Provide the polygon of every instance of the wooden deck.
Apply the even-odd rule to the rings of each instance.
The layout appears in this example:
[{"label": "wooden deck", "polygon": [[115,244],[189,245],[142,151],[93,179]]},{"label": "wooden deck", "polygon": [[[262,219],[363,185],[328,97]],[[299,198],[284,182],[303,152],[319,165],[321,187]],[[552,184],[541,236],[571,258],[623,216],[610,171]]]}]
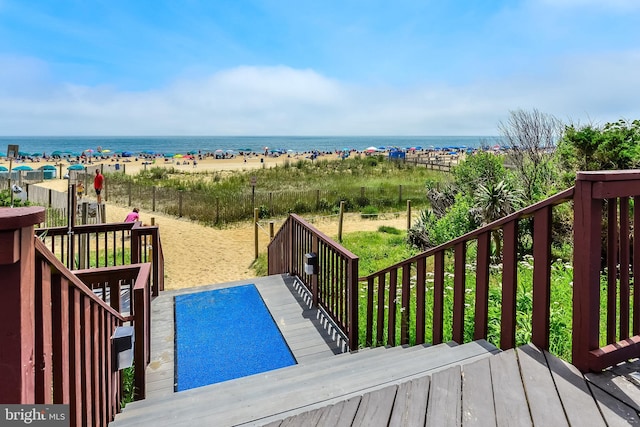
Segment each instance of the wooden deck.
[{"label": "wooden deck", "polygon": [[278,275],[243,281],[163,292],[152,301],[151,361],[147,370],[147,399],[174,394],[175,387],[174,362],[174,297],[177,295],[250,284],[255,284],[298,364],[326,358],[347,351],[342,338],[333,330],[332,325],[319,315],[318,310],[310,308],[310,301],[305,293],[299,289],[300,284],[292,278]]},{"label": "wooden deck", "polygon": [[[282,427],[289,426],[544,426],[607,426],[640,425],[640,361],[628,362],[600,374],[582,375],[576,368],[557,358],[530,345],[491,355],[494,351],[488,348],[482,351],[443,344],[439,346],[364,350],[357,353],[336,357],[344,348],[334,342],[335,335],[296,287],[296,281],[286,276],[272,276],[253,280],[164,293],[152,303],[152,362],[148,369],[147,400],[132,403],[116,418],[115,425],[139,425],[144,420],[156,425],[234,425]],[[291,349],[299,365],[265,374],[174,394],[173,349],[173,297],[178,294],[248,284],[256,285]],[[461,365],[449,367],[443,363],[457,350]],[[407,375],[402,369],[423,364],[414,374]],[[345,362],[354,359],[350,366]]]},{"label": "wooden deck", "polygon": [[639,366],[637,362],[627,363],[604,373],[583,375],[573,366],[533,346],[529,345],[503,352],[467,365],[458,366],[401,384],[387,387],[335,404],[267,423],[252,424],[273,427],[298,426],[548,426],[615,426],[640,425],[640,389],[632,382]]}]

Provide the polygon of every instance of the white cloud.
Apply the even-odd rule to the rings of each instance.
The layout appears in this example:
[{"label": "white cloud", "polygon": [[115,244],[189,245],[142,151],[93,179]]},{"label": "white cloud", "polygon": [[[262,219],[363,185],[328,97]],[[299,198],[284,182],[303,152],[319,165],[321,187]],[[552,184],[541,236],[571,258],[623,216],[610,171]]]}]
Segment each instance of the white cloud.
[{"label": "white cloud", "polygon": [[486,135],[497,134],[497,123],[506,118],[509,110],[536,108],[564,120],[605,121],[640,117],[636,101],[640,96],[640,77],[632,71],[640,68],[640,51],[605,56],[564,58],[548,65],[545,75],[536,74],[513,76],[498,81],[484,79],[462,86],[428,85],[406,88],[350,85],[321,75],[312,70],[300,70],[287,67],[239,67],[218,72],[206,78],[176,81],[167,87],[141,92],[124,92],[108,86],[89,87],[70,84],[51,86],[38,63],[23,62],[25,72],[2,75],[10,80],[0,92],[0,132],[5,135]]}]

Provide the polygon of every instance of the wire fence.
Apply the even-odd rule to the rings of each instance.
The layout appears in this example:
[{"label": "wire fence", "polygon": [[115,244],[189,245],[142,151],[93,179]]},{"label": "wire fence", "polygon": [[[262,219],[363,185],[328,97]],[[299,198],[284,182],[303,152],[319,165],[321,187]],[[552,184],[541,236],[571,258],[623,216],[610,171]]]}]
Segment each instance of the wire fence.
[{"label": "wire fence", "polygon": [[253,219],[256,207],[259,211],[259,218],[281,217],[290,213],[305,214],[317,212],[323,214],[337,214],[343,201],[345,212],[361,211],[366,215],[376,216],[378,211],[386,211],[404,207],[407,199],[418,205],[427,203],[424,185],[385,185],[377,187],[355,187],[339,190],[313,189],[289,191],[257,191],[253,190],[232,194],[218,194],[211,192],[194,190],[186,191],[158,186],[143,185],[128,181],[111,180],[106,179],[105,198],[109,201],[121,205],[136,206],[142,209],[195,220],[211,225],[219,225]]}]

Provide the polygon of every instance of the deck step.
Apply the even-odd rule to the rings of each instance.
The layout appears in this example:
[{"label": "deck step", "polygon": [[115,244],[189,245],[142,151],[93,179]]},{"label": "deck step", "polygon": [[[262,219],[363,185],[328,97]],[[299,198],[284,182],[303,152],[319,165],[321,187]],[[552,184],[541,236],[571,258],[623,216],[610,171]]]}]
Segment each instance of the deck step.
[{"label": "deck step", "polygon": [[429,374],[453,365],[458,365],[489,356],[500,350],[483,340],[458,346],[449,345],[379,348],[337,356],[313,363],[309,362],[264,373],[177,393],[171,395],[129,404],[111,425],[116,426],[138,425],[142,423],[155,426],[170,425],[210,425],[229,426],[285,417],[297,412],[305,412],[313,408],[338,402],[395,384],[400,384]]}]

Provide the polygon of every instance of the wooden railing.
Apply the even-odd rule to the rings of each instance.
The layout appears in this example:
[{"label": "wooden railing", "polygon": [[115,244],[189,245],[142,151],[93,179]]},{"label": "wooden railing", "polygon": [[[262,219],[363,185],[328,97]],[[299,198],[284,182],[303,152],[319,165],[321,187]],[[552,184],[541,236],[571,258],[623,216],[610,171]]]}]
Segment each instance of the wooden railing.
[{"label": "wooden railing", "polygon": [[151,284],[153,296],[157,296],[164,288],[164,259],[158,226],[142,226],[140,222],[131,223],[124,222],[120,223],[81,225],[70,227],[36,228],[36,234],[41,237],[51,251],[71,270],[143,263],[147,262],[151,263]]},{"label": "wooden railing", "polygon": [[[635,278],[640,277],[640,236],[635,239],[635,230],[640,228],[640,171],[604,171],[579,173],[575,189],[574,287],[573,352],[573,363],[583,371],[597,371],[627,359],[637,357],[640,353],[640,296],[635,291]],[[600,330],[604,330],[603,338]]]},{"label": "wooden railing", "polygon": [[[450,325],[451,337],[446,337],[460,343],[465,342],[465,314],[467,293],[475,294],[473,339],[487,339],[489,275],[492,233],[501,230],[503,246],[502,259],[502,301],[500,347],[506,349],[515,347],[518,226],[523,219],[533,218],[533,236],[534,276],[532,342],[542,348],[548,348],[548,318],[549,280],[551,261],[551,230],[552,208],[571,199],[574,193],[572,188],[453,240],[363,278],[367,283],[366,345],[389,345],[408,344],[410,335],[415,336],[416,345],[427,342],[438,344],[444,341],[445,322]],[[467,250],[472,243],[475,249],[475,292],[467,292],[466,277],[468,261]],[[452,304],[451,319],[444,318],[445,289],[451,294]],[[426,292],[432,288],[432,306],[426,307]],[[431,337],[426,336],[427,316],[430,320]],[[399,337],[395,336],[399,324]],[[447,290],[445,282],[451,284]]]},{"label": "wooden railing", "polygon": [[[552,282],[551,276],[554,216],[558,205],[573,201],[573,273],[572,320],[572,363],[584,372],[600,370],[640,354],[640,296],[633,291],[636,277],[640,277],[640,237],[635,239],[635,225],[640,223],[640,209],[633,208],[640,203],[640,170],[620,171],[579,172],[574,187],[444,244],[360,279],[366,283],[366,320],[361,320],[362,338],[367,346],[437,343],[450,339],[460,342],[487,338],[489,322],[499,327],[499,347],[508,349],[516,346],[516,306],[519,283],[532,289],[531,323],[523,326],[531,332],[531,342],[540,348],[549,349]],[[347,267],[349,258],[357,258],[334,242],[326,244],[328,249],[320,249],[314,241],[322,235],[295,215],[291,216],[269,247],[269,273],[292,273],[301,277],[311,290],[315,289],[314,280],[340,284],[345,275],[351,304],[360,299],[352,282],[355,266]],[[530,246],[533,262],[530,283],[518,275],[518,266],[524,246]],[[319,252],[320,272],[317,279],[304,274],[302,257],[308,252]],[[489,318],[489,282],[499,285],[499,315]],[[339,325],[349,332],[350,348],[357,347],[357,317],[347,316]],[[327,304],[334,289],[325,294],[320,284],[317,297],[319,305]],[[491,253],[492,240],[497,240],[500,253]],[[492,258],[501,258],[501,266],[492,265]],[[349,313],[354,314],[359,310],[354,306]],[[323,262],[331,266],[325,272]],[[532,240],[524,244],[522,237]],[[521,233],[530,227],[530,233]]]},{"label": "wooden railing", "polygon": [[[69,404],[70,426],[106,426],[120,410],[123,388],[121,375],[115,366],[111,339],[118,326],[129,324],[135,328],[134,355],[136,399],[144,398],[145,369],[149,360],[149,338],[150,264],[103,268],[89,271],[72,272],[56,257],[34,233],[34,224],[40,223],[44,217],[44,209],[39,207],[0,209],[0,275],[2,282],[0,289],[0,335],[2,339],[0,354],[0,401],[4,403],[33,404]],[[126,315],[119,312],[120,293],[123,287],[131,288],[131,309]],[[102,300],[92,288],[102,287],[102,296],[107,297],[105,289],[109,288],[108,303]]]},{"label": "wooden railing", "polygon": [[[357,345],[358,329],[358,257],[338,244],[297,215],[291,214],[279,230],[268,247],[268,268],[269,274],[287,273],[298,276],[312,296],[312,304],[322,308],[344,334],[349,345]],[[315,254],[317,258],[317,274],[306,274],[305,269],[305,254]]]}]

